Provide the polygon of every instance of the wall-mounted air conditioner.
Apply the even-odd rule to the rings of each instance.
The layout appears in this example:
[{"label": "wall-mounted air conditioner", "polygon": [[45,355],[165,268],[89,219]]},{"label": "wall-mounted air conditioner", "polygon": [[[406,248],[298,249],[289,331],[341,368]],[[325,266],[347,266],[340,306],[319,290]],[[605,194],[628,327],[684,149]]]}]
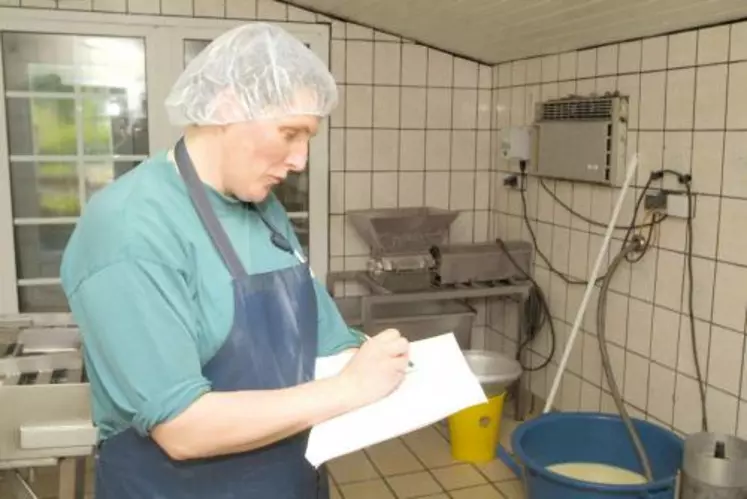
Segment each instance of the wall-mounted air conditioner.
[{"label": "wall-mounted air conditioner", "polygon": [[575,96],[542,102],[537,105],[536,114],[533,130],[533,157],[529,165],[529,172],[539,176],[565,180],[589,182],[613,186],[621,186],[625,176],[628,112],[628,96],[612,95],[584,97]]}]

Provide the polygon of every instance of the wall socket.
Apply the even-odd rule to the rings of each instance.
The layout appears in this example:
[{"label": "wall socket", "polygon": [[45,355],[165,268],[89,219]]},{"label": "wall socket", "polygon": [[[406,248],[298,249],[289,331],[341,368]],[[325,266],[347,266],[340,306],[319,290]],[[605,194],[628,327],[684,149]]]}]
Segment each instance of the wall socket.
[{"label": "wall socket", "polygon": [[[644,207],[648,210],[654,210],[672,217],[687,219],[688,215],[688,197],[686,193],[659,190],[646,195],[644,202]],[[697,211],[697,195],[692,193],[692,217],[695,218]]]}]

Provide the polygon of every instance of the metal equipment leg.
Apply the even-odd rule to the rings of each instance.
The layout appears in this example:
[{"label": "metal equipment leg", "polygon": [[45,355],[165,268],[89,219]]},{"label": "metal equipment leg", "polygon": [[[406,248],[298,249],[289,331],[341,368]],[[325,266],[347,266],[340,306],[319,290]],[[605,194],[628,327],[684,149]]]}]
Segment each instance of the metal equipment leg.
[{"label": "metal equipment leg", "polygon": [[[514,389],[515,391],[515,403],[514,407],[515,413],[514,419],[517,421],[524,421],[527,415],[531,401],[531,392],[524,389],[526,373],[518,379]],[[519,309],[518,317],[519,315],[518,326],[518,344],[520,345],[524,340],[524,336],[528,333],[526,325],[523,319],[524,315],[520,312],[525,309],[525,307],[528,296],[523,294],[520,299],[516,302]],[[527,365],[526,350],[520,353],[520,361],[523,365]]]},{"label": "metal equipment leg", "polygon": [[75,468],[75,499],[85,499],[86,486],[87,464],[87,460],[84,456],[76,459]]},{"label": "metal equipment leg", "polygon": [[10,491],[12,499],[38,499],[38,497],[31,488],[27,481],[22,477],[18,471],[14,470],[9,470],[0,473],[5,486]]},{"label": "metal equipment leg", "polygon": [[317,499],[330,499],[330,495],[329,478],[327,469],[326,465],[322,465],[318,470],[318,480]]},{"label": "metal equipment leg", "polygon": [[58,499],[76,499],[76,463],[77,459],[73,458],[64,458],[60,460],[58,468],[59,472],[58,485]]}]

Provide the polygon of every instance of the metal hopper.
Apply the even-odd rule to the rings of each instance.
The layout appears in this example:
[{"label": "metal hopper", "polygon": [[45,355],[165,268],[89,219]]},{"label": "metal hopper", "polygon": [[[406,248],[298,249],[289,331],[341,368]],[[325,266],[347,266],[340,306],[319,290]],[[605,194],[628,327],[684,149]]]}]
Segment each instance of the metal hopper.
[{"label": "metal hopper", "polygon": [[362,238],[371,246],[374,258],[388,255],[420,253],[427,254],[431,246],[440,245],[447,235],[449,227],[458,216],[458,212],[428,207],[417,207],[413,208],[402,208],[359,210],[352,211],[347,213],[350,221]]}]

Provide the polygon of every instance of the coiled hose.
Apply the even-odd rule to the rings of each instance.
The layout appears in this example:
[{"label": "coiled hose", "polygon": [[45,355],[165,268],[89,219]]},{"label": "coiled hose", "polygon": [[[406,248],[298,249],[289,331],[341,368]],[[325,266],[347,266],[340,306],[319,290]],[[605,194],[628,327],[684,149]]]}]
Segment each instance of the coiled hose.
[{"label": "coiled hose", "polygon": [[629,254],[641,251],[642,241],[634,239],[631,244],[626,245],[613,259],[602,281],[599,296],[597,310],[597,334],[603,369],[615,404],[629,434],[645,474],[646,478],[649,482],[653,481],[653,475],[648,457],[638,434],[626,409],[613,373],[606,340],[606,315],[608,290],[613,277],[620,264],[624,261]]}]

